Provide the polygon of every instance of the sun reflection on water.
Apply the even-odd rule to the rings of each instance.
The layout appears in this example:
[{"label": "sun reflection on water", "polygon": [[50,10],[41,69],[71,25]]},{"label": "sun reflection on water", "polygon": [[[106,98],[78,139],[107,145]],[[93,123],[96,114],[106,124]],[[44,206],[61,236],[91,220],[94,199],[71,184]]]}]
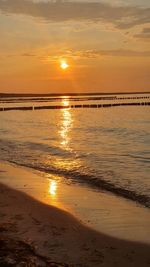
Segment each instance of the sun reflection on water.
[{"label": "sun reflection on water", "polygon": [[[70,150],[69,145],[70,138],[69,133],[72,127],[73,121],[71,113],[70,108],[66,108],[68,109],[63,109],[61,110],[62,114],[62,123],[60,132],[61,140],[60,144],[67,150]],[[65,106],[69,106],[69,99],[62,99],[62,104]]]},{"label": "sun reflection on water", "polygon": [[[80,159],[75,149],[74,151],[72,148],[73,129],[75,121],[75,116],[70,107],[69,109],[70,103],[70,101],[68,97],[63,97],[61,101],[61,106],[62,104],[64,108],[59,110],[59,119],[58,124],[59,128],[57,134],[59,136],[58,140],[60,144],[57,144],[59,148],[59,153],[58,153],[50,158],[50,163],[54,168],[54,169],[59,171],[59,174],[66,178],[65,175],[66,173],[68,177],[69,171],[77,170],[81,164]],[[52,196],[56,196],[56,191],[55,187],[57,187],[55,182],[54,182],[50,184],[49,194]]]},{"label": "sun reflection on water", "polygon": [[69,106],[69,103],[70,105],[69,99],[65,98],[62,98],[62,105],[65,106]]},{"label": "sun reflection on water", "polygon": [[50,196],[55,197],[57,192],[57,182],[53,180],[50,180],[49,188],[49,192]]}]

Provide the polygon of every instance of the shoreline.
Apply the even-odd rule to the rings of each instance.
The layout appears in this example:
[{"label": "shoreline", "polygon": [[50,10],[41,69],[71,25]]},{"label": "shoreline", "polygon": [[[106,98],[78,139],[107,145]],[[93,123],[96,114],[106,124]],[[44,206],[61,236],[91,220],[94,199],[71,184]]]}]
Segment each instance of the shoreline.
[{"label": "shoreline", "polygon": [[[93,230],[80,223],[78,220],[67,212],[41,202],[24,193],[8,187],[6,185],[0,184],[0,215],[1,219],[0,228],[1,235],[0,242],[3,244],[7,244],[7,251],[5,246],[1,247],[1,262],[16,262],[15,264],[22,261],[20,254],[20,245],[28,248],[27,251],[22,248],[21,252],[26,254],[26,260],[33,264],[32,266],[46,266],[87,267],[97,267],[102,265],[106,267],[117,266],[133,266],[142,267],[149,266],[150,262],[149,250],[150,246],[145,244],[141,244],[137,242],[131,242],[117,239],[103,234]],[[18,257],[16,260],[16,254],[11,253],[15,249],[17,252]],[[37,263],[40,259],[42,263]],[[5,257],[6,253],[7,252],[7,257]]]},{"label": "shoreline", "polygon": [[85,225],[104,234],[115,238],[146,243],[150,245],[150,228],[149,230],[150,216],[149,209],[138,204],[103,191],[101,192],[90,188],[84,185],[68,183],[61,177],[43,173],[27,168],[1,161],[0,174],[0,182],[16,190],[16,189],[25,193],[37,200],[45,204],[51,205],[55,207],[68,212],[74,216]]}]

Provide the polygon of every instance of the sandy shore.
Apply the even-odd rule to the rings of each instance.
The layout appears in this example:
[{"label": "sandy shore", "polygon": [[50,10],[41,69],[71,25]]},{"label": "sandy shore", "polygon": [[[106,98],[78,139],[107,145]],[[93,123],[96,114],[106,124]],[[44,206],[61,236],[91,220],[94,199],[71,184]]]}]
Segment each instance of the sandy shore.
[{"label": "sandy shore", "polygon": [[[121,240],[110,237],[97,232],[81,224],[81,223],[68,213],[49,205],[44,204],[38,201],[22,192],[17,191],[6,186],[7,185],[0,184],[0,241],[1,245],[0,254],[0,263],[5,262],[10,263],[7,265],[0,265],[1,266],[76,266],[80,267],[117,266],[121,267],[134,266],[150,266],[150,246],[138,243]],[[24,265],[17,265],[17,262],[24,262]]]},{"label": "sandy shore", "polygon": [[87,187],[85,185],[68,183],[67,179],[65,180],[60,177],[54,175],[38,172],[31,169],[0,161],[0,182],[14,189],[21,191],[43,203],[54,206],[57,208],[65,210],[70,213],[80,221],[93,229],[106,235],[125,240],[150,244],[150,213],[148,209],[141,206],[132,201],[117,197],[107,192],[100,192]]}]

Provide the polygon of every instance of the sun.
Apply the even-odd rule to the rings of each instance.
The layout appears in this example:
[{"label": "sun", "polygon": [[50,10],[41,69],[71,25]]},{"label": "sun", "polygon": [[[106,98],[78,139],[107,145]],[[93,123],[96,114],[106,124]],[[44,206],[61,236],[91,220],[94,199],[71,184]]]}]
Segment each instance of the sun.
[{"label": "sun", "polygon": [[67,70],[65,69],[69,68],[69,66],[67,62],[65,61],[67,60],[62,60],[61,59],[60,66],[63,70]]}]

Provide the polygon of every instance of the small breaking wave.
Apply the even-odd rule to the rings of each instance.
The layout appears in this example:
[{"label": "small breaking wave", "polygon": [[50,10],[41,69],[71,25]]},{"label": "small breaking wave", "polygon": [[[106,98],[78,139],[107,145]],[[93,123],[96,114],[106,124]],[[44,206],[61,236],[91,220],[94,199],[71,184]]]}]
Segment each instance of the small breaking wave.
[{"label": "small breaking wave", "polygon": [[102,176],[100,177],[96,177],[92,175],[83,174],[78,171],[69,171],[52,167],[40,166],[41,165],[19,163],[15,161],[9,160],[9,162],[15,164],[34,169],[38,171],[48,173],[54,175],[61,176],[73,182],[84,183],[100,190],[110,192],[118,196],[126,198],[126,199],[134,201],[148,208],[150,208],[150,197],[146,195],[137,193],[137,192],[130,190],[125,188],[119,187],[108,181],[104,180]]}]

